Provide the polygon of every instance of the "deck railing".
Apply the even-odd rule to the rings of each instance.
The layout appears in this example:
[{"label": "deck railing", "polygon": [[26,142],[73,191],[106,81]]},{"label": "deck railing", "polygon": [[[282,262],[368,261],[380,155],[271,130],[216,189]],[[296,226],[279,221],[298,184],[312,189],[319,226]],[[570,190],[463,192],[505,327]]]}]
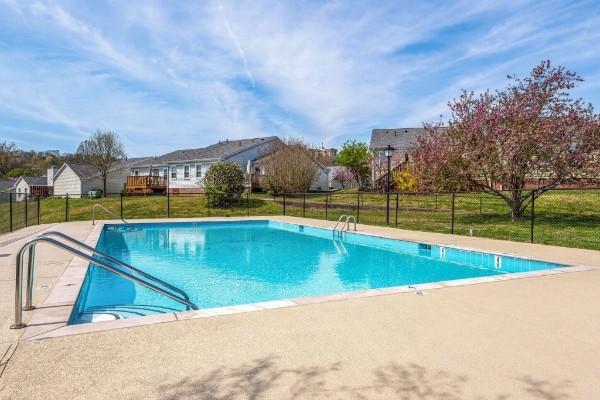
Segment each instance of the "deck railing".
[{"label": "deck railing", "polygon": [[160,176],[128,176],[126,180],[126,188],[167,188],[167,182],[165,178]]}]

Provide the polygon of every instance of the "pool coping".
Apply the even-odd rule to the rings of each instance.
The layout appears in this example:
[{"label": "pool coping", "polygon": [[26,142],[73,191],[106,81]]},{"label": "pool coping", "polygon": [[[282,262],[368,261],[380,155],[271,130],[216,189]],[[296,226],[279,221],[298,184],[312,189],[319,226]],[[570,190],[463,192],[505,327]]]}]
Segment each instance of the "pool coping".
[{"label": "pool coping", "polygon": [[[160,323],[237,314],[256,311],[275,309],[338,301],[404,293],[415,293],[421,295],[426,291],[445,288],[560,274],[600,269],[600,267],[577,264],[545,270],[512,273],[429,283],[353,291],[319,296],[311,296],[196,310],[172,312],[132,318],[71,325],[67,325],[86,276],[89,263],[82,259],[74,257],[54,286],[43,304],[35,309],[20,340],[35,340],[155,324]],[[140,220],[135,223],[163,223],[221,221],[269,221],[307,226],[322,229],[331,229],[318,224],[310,224],[311,220],[297,218],[302,221],[292,222],[287,217],[265,216],[261,217],[186,218],[165,220],[157,219]],[[354,232],[357,234],[453,248],[468,251],[540,261],[534,258],[512,253],[478,249],[466,246],[436,243],[424,240],[406,239],[380,233],[366,232],[368,225],[360,225],[361,230]],[[95,247],[105,224],[123,224],[123,221],[98,221],[84,241],[88,245]]]}]

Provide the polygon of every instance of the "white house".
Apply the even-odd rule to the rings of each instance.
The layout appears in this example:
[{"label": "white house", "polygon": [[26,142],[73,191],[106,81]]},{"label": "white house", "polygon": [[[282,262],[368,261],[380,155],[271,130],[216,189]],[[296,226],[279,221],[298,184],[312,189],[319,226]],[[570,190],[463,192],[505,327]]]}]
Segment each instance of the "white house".
[{"label": "white house", "polygon": [[[351,175],[348,168],[344,166],[340,165],[331,165],[327,167],[328,171],[329,187],[331,189],[343,189],[354,188],[358,187],[358,183],[356,181]],[[344,183],[337,179],[338,174],[343,174],[344,172],[346,175],[346,179]]]},{"label": "white house", "polygon": [[210,165],[220,161],[227,161],[237,163],[243,171],[247,171],[249,162],[261,157],[269,152],[280,140],[275,136],[236,140],[226,140],[203,148],[178,150],[158,157],[150,158],[129,167],[130,177],[159,177],[155,179],[139,180],[129,178],[127,192],[131,191],[157,188],[161,191],[168,189],[170,193],[202,193],[204,189],[202,179]]},{"label": "white house", "polygon": [[[62,165],[55,174],[53,190],[55,196],[62,196],[77,197],[86,196],[89,191],[94,190],[103,190],[103,180],[98,168],[90,164],[75,163],[67,162]],[[126,178],[129,174],[129,167],[146,160],[146,158],[134,158],[115,162],[109,171],[107,179],[107,194],[121,193],[124,189]]]},{"label": "white house", "polygon": [[47,176],[23,176],[19,177],[12,187],[12,191],[17,194],[15,197],[17,201],[22,201],[29,197],[34,197],[39,196],[44,197],[53,194],[53,179],[55,171],[55,167],[52,167],[47,170]]}]

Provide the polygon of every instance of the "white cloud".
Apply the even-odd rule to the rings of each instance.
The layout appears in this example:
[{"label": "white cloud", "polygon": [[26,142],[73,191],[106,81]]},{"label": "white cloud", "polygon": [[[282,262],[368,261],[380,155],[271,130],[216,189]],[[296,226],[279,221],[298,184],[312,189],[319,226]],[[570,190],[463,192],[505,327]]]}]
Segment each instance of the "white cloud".
[{"label": "white cloud", "polygon": [[[158,154],[175,148],[207,145],[219,139],[277,134],[297,136],[314,143],[338,144],[350,135],[367,139],[371,128],[416,125],[425,120],[435,120],[446,111],[446,102],[457,95],[461,88],[478,90],[503,86],[507,72],[524,74],[541,59],[548,58],[597,79],[595,68],[600,58],[595,45],[600,35],[598,11],[593,3],[548,2],[542,7],[528,0],[504,5],[497,2],[414,3],[380,2],[376,5],[341,1],[316,2],[236,1],[208,2],[111,2],[107,3],[51,2],[3,2],[4,11],[0,17],[0,134],[16,139],[9,126],[19,120],[18,139],[27,146],[73,150],[82,136],[98,128],[111,128],[125,137],[131,155]],[[597,82],[585,82],[580,92],[595,97]],[[48,130],[47,143],[23,135]]]}]

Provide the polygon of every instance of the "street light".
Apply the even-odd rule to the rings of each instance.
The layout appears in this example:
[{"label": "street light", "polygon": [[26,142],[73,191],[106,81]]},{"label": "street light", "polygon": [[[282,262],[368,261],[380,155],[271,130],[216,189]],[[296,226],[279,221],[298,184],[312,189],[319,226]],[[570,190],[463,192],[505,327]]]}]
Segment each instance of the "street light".
[{"label": "street light", "polygon": [[386,218],[386,224],[390,225],[389,224],[390,198],[390,192],[391,170],[391,158],[395,149],[388,144],[386,148],[384,149],[384,153],[387,158],[387,180],[386,191],[387,195]]}]

